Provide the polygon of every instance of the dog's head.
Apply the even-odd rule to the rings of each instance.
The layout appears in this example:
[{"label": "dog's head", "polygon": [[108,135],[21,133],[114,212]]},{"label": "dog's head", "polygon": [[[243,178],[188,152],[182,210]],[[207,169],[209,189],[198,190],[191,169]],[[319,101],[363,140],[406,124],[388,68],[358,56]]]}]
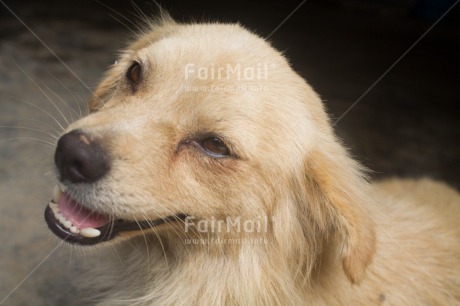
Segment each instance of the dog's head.
[{"label": "dog's head", "polygon": [[372,223],[366,215],[366,183],[357,164],[353,162],[335,138],[320,100],[311,88],[291,68],[283,56],[262,39],[236,25],[210,24],[181,25],[167,19],[152,26],[124,51],[95,92],[90,105],[91,113],[69,126],[57,144],[55,159],[61,183],[44,214],[51,230],[61,238],[72,243],[90,245],[125,239],[151,231],[180,233],[177,227],[188,215],[201,220],[213,218],[240,217],[252,219],[262,216],[273,216],[276,221],[269,227],[274,243],[283,248],[313,258],[322,252],[322,241],[337,240],[345,271],[352,281],[359,281],[373,254],[374,238]]}]

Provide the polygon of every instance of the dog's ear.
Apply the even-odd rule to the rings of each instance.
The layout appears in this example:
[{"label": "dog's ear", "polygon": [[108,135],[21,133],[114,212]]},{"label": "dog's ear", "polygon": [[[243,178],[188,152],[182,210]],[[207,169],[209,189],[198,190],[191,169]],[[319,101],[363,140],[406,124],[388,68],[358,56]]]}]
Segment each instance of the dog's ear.
[{"label": "dog's ear", "polygon": [[307,189],[306,193],[308,209],[316,225],[335,236],[338,242],[339,255],[343,261],[343,270],[352,283],[358,283],[363,279],[366,269],[373,257],[375,250],[375,237],[374,224],[366,208],[369,203],[368,184],[362,173],[362,168],[359,164],[349,157],[347,152],[338,141],[334,139],[325,143],[309,153],[306,162]]}]

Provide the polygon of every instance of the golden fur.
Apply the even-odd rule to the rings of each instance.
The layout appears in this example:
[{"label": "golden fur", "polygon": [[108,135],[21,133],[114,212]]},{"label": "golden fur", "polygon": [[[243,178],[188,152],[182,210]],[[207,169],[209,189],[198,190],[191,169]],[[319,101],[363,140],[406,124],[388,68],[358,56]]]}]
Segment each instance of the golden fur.
[{"label": "golden fur", "polygon": [[[218,24],[178,24],[166,17],[145,30],[121,55],[97,89],[91,103],[91,114],[73,123],[67,130],[80,129],[105,144],[113,161],[111,173],[94,187],[88,186],[81,198],[94,209],[121,218],[142,220],[166,217],[174,213],[185,213],[201,220],[235,218],[250,220],[263,216],[273,217],[266,232],[201,233],[196,230],[185,233],[182,221],[166,224],[141,233],[125,233],[112,248],[97,248],[99,263],[93,276],[102,296],[99,305],[303,305],[460,305],[460,195],[446,185],[428,180],[392,180],[369,184],[360,165],[351,158],[335,135],[320,99],[307,83],[292,70],[285,58],[265,41],[238,25]],[[229,77],[213,78],[184,77],[184,67],[190,63],[202,67],[236,65],[247,68],[267,63],[267,78],[258,79]],[[206,131],[221,134],[237,157],[214,159],[183,143],[184,139]],[[143,76],[138,88],[133,92],[126,80],[126,72],[134,60],[143,63]],[[267,239],[267,243],[186,243],[186,239],[210,237],[232,239]],[[106,259],[100,252],[115,253],[113,262]],[[250,86],[264,86],[263,90],[255,90]],[[220,86],[226,90],[208,90]]]}]

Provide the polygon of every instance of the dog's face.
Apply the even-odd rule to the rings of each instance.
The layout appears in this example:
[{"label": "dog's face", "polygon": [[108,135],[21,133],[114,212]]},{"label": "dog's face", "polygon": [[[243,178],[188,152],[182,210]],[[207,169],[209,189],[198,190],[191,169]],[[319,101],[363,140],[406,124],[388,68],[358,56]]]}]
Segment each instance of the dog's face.
[{"label": "dog's face", "polygon": [[[46,211],[47,223],[58,236],[70,242],[93,245],[107,240],[126,239],[153,229],[166,231],[187,215],[202,219],[231,217],[256,218],[260,216],[283,216],[284,230],[314,226],[328,232],[339,228],[345,232],[344,253],[355,249],[356,225],[361,221],[359,208],[349,204],[347,198],[355,191],[336,185],[334,153],[346,155],[336,143],[319,99],[313,91],[289,66],[283,56],[258,37],[235,25],[180,25],[167,21],[153,27],[129,47],[112,67],[96,91],[90,105],[91,114],[71,124],[58,142],[55,159],[64,192],[56,190],[53,201]],[[370,254],[363,260],[354,258],[350,265],[358,261],[369,261]]]}]

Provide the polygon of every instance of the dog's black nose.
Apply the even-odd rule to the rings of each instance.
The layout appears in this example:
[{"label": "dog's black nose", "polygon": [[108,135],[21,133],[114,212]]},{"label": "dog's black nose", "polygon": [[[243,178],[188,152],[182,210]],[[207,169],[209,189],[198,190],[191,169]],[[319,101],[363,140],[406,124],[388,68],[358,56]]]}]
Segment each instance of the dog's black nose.
[{"label": "dog's black nose", "polygon": [[95,141],[91,141],[89,136],[78,130],[74,130],[62,136],[58,141],[54,159],[60,174],[61,180],[67,180],[73,183],[88,183],[96,181],[104,176],[108,172],[110,167],[109,163],[109,159],[107,155],[100,145],[100,144]]}]

